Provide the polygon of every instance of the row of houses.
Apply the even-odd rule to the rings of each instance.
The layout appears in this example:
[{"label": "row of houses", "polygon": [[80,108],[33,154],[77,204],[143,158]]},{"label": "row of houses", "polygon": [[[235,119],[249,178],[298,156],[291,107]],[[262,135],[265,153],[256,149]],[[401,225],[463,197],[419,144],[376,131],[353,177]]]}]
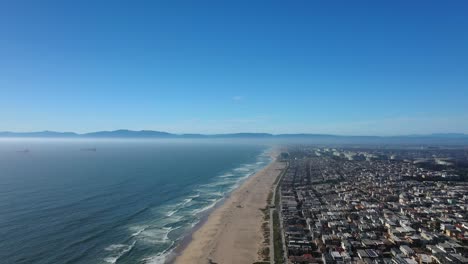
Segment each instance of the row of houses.
[{"label": "row of houses", "polygon": [[395,263],[402,264],[433,263],[452,264],[468,263],[468,207],[468,185],[458,182],[417,181],[405,180],[404,174],[415,169],[411,163],[383,160],[351,160],[321,153],[319,156],[315,150],[300,150],[290,151],[290,165],[280,184],[281,217],[284,239],[289,263]]}]

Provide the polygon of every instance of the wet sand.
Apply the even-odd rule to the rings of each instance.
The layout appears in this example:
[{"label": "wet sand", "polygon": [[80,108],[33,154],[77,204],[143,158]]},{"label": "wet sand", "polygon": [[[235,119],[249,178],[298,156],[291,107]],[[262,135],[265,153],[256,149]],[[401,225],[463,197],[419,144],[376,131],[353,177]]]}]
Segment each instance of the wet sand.
[{"label": "wet sand", "polygon": [[175,263],[180,264],[206,264],[210,261],[221,264],[244,264],[242,263],[250,264],[261,260],[258,253],[262,246],[263,237],[261,226],[263,219],[263,214],[260,209],[267,207],[267,199],[276,178],[284,167],[284,163],[274,161],[265,168],[247,179],[238,189],[234,190],[228,198],[208,216],[206,220],[192,235],[191,240],[175,259]]}]

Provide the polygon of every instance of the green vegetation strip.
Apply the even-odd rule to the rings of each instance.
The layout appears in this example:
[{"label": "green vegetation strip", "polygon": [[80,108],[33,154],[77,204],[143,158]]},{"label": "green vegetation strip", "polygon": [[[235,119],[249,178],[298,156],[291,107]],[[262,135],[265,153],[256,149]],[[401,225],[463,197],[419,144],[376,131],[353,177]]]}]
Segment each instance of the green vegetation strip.
[{"label": "green vegetation strip", "polygon": [[278,212],[275,210],[273,213],[273,224],[274,252],[274,260],[276,264],[279,264],[284,263],[283,254],[284,256],[282,241],[281,234],[280,221]]},{"label": "green vegetation strip", "polygon": [[279,193],[281,181],[283,177],[287,171],[289,167],[289,166],[288,162],[286,166],[276,179],[275,181],[275,185],[277,185],[275,195],[275,200],[274,202],[277,209],[279,209],[279,202],[280,204],[279,197]]},{"label": "green vegetation strip", "polygon": [[276,210],[274,210],[273,215],[273,231],[274,259],[274,263],[279,264],[283,264],[284,262],[284,253],[283,249],[281,229],[279,215],[278,211],[280,207],[280,196],[279,194],[281,181],[283,177],[287,171],[289,167],[289,163],[282,172],[277,178],[275,182],[276,183],[278,184],[275,195],[275,204]]}]

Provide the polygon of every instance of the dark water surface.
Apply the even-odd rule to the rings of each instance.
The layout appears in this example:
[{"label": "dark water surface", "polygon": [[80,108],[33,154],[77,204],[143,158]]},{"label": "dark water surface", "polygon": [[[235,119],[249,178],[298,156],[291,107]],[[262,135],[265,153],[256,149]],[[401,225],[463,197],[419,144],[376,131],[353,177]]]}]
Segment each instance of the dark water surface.
[{"label": "dark water surface", "polygon": [[264,145],[178,141],[174,142],[150,141],[68,140],[0,140],[0,263],[162,263],[165,257],[176,245],[183,235],[190,231],[200,218],[200,213],[210,208],[247,177],[264,166],[270,161]]}]

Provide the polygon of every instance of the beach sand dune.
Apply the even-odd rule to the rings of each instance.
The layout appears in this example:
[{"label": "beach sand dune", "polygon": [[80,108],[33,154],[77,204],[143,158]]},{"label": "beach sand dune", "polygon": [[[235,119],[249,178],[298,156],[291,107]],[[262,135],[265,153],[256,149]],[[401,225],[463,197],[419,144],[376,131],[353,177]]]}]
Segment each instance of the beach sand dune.
[{"label": "beach sand dune", "polygon": [[260,209],[267,205],[267,199],[276,178],[284,167],[284,163],[274,161],[265,168],[249,178],[237,189],[230,195],[222,205],[214,210],[208,217],[205,223],[193,234],[192,239],[175,260],[176,264],[207,264],[210,260],[215,263],[224,264],[251,264],[260,260],[258,253],[262,246],[263,237],[261,226],[263,219],[263,214]]}]

